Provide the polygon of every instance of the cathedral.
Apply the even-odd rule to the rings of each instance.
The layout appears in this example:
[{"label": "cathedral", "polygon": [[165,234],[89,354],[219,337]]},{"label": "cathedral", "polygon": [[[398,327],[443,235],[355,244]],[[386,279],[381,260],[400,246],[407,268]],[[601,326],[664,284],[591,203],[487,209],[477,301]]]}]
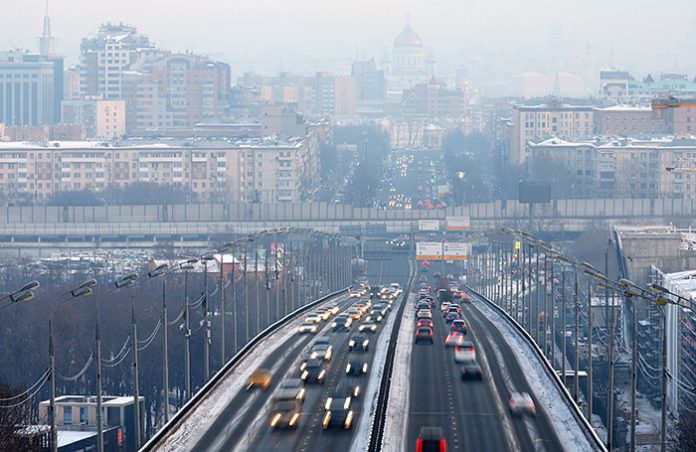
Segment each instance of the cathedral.
[{"label": "cathedral", "polygon": [[434,59],[431,49],[424,47],[422,39],[415,32],[408,23],[394,40],[391,58],[386,57],[382,60],[387,76],[388,87],[387,92],[387,98],[391,101],[401,101],[404,89],[409,89],[420,83],[427,83],[434,74]]}]

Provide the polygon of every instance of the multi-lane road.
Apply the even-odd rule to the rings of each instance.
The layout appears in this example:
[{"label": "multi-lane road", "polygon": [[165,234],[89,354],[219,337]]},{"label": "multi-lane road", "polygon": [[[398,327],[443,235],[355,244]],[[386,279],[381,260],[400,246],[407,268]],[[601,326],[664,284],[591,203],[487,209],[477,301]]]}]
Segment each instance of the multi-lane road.
[{"label": "multi-lane road", "polygon": [[[298,451],[321,450],[346,451],[351,449],[359,416],[363,412],[364,391],[374,366],[373,360],[377,342],[384,327],[384,322],[374,334],[370,334],[370,347],[367,352],[357,353],[348,351],[348,341],[357,331],[355,324],[350,332],[332,332],[330,322],[325,322],[316,335],[296,335],[271,354],[260,367],[270,369],[273,379],[271,386],[266,392],[259,389],[238,392],[216,419],[212,419],[206,431],[197,441],[191,450],[198,451],[222,450],[259,451]],[[299,423],[296,429],[274,430],[269,427],[269,420],[273,394],[284,379],[299,377],[299,364],[311,347],[315,336],[330,335],[334,355],[327,364],[324,384],[307,384]],[[338,429],[323,431],[322,422],[326,398],[339,382],[350,378],[359,382],[363,392],[350,407],[358,412],[351,430]],[[390,260],[369,261],[367,271],[368,280],[376,285],[398,282],[405,288],[409,274],[408,259],[397,258]],[[368,374],[360,377],[349,377],[344,373],[349,356],[359,356],[368,362]],[[336,302],[342,311],[358,300],[342,297]],[[396,315],[399,299],[390,316]]]},{"label": "multi-lane road", "polygon": [[472,303],[463,303],[463,316],[469,327],[467,339],[474,342],[478,361],[483,370],[484,377],[482,381],[460,379],[459,366],[454,360],[453,348],[444,347],[444,339],[449,331],[449,326],[437,308],[433,309],[434,333],[434,345],[414,342],[411,356],[410,399],[408,414],[407,443],[410,450],[414,450],[419,431],[424,426],[441,426],[450,450],[503,451],[557,451],[564,450],[543,407],[536,403],[537,413],[535,417],[514,417],[509,414],[508,403],[511,392],[533,392],[513,353],[498,330],[476,307],[477,300]]}]

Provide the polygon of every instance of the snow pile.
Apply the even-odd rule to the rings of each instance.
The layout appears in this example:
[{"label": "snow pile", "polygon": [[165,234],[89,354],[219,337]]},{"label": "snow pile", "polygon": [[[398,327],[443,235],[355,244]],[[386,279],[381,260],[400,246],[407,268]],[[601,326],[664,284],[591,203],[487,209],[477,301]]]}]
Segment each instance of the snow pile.
[{"label": "snow pile", "polygon": [[415,303],[417,294],[411,294],[403,315],[396,345],[390,393],[387,409],[383,445],[383,450],[388,452],[408,450],[405,444],[408,424],[404,421],[402,415],[409,412],[410,394],[410,370],[411,354],[415,331],[416,322],[414,321],[415,311],[409,308],[410,303]]},{"label": "snow pile", "polygon": [[527,377],[528,382],[532,388],[537,400],[542,404],[553,425],[561,443],[567,445],[570,450],[595,450],[595,446],[589,442],[582,427],[578,423],[566,401],[562,392],[540,361],[537,355],[521,335],[508,321],[501,313],[491,307],[485,302],[474,304],[498,329],[515,355],[520,366]]},{"label": "snow pile", "polygon": [[[403,297],[399,297],[380,334],[374,358],[372,364],[373,371],[370,376],[361,412],[357,430],[350,448],[351,451],[362,451],[367,450],[371,436],[371,431],[377,405],[377,397],[382,379],[386,360],[386,356],[389,345],[393,327],[400,305],[405,302]],[[390,390],[390,396],[394,393]]]}]

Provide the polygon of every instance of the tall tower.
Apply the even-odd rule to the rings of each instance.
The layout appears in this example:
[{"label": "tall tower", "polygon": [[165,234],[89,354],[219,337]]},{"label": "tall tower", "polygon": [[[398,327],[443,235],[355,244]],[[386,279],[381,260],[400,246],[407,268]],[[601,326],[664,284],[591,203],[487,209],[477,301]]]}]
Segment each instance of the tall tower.
[{"label": "tall tower", "polygon": [[43,31],[42,35],[39,39],[39,51],[41,55],[45,56],[49,56],[55,54],[55,41],[51,34],[50,18],[48,14],[48,0],[46,0],[45,14],[43,26]]}]

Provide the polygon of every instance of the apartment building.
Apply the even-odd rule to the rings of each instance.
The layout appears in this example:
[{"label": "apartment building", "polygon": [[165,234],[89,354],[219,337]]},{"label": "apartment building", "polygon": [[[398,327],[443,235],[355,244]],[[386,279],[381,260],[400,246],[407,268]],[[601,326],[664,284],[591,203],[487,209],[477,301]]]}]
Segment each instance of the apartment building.
[{"label": "apartment building", "polygon": [[0,142],[0,193],[6,202],[20,195],[41,202],[57,192],[87,190],[102,192],[113,186],[122,187],[139,182],[182,187],[206,200],[237,202],[298,202],[309,197],[319,184],[319,145],[330,136],[324,129],[329,125],[322,123],[308,126],[306,136],[282,139],[277,137],[239,140],[210,140],[204,141],[188,140],[148,142],[144,141],[126,141],[107,144],[103,142],[53,142],[38,144],[22,142]]},{"label": "apartment building", "polygon": [[526,159],[526,151],[527,143],[553,137],[572,140],[591,137],[594,132],[594,108],[590,106],[578,106],[556,103],[550,103],[533,106],[525,106],[517,105],[513,107],[513,124],[510,151],[510,158],[513,163],[518,164],[524,163]]},{"label": "apartment building", "polygon": [[567,141],[555,138],[528,145],[528,153],[530,174],[535,180],[552,181],[557,197],[580,198],[661,198],[696,199],[696,173],[683,172],[669,172],[665,169],[679,159],[696,160],[696,139],[667,138],[646,140],[628,139],[605,141]]},{"label": "apartment building", "polygon": [[686,99],[680,99],[672,97],[661,99],[652,100],[651,107],[655,121],[661,123],[672,134],[679,136],[691,136],[696,135],[696,98]]},{"label": "apartment building", "polygon": [[594,112],[595,126],[595,133],[601,137],[611,137],[632,136],[636,137],[665,134],[671,134],[671,129],[668,123],[664,120],[655,116],[652,108],[647,106],[617,105],[611,107],[601,108],[596,108]]}]

